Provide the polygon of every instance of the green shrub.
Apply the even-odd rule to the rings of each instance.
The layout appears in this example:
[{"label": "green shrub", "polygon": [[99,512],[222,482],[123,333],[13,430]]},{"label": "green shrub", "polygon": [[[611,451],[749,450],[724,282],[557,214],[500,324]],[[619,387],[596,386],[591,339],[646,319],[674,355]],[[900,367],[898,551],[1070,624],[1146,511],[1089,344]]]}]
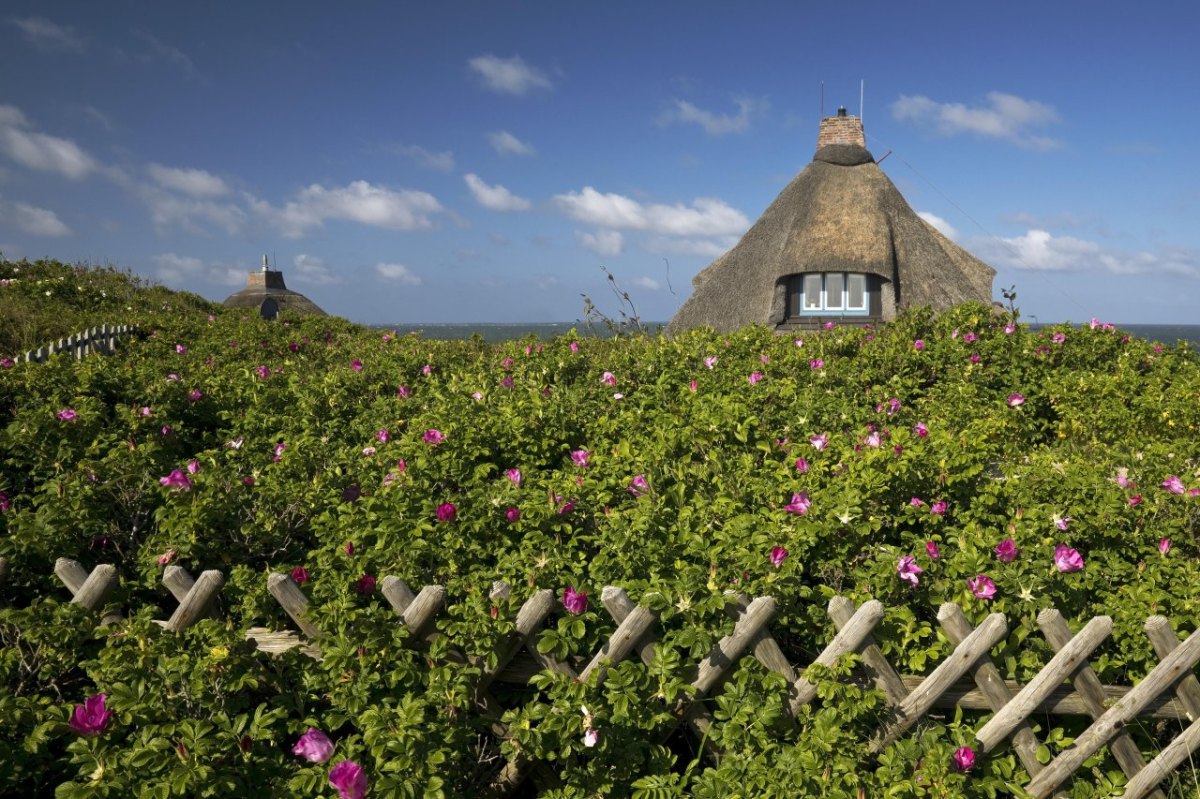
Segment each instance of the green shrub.
[{"label": "green shrub", "polygon": [[[1132,684],[1157,662],[1140,628],[1155,613],[1188,630],[1200,613],[1196,595],[1200,366],[1188,347],[1163,347],[1102,328],[1011,329],[985,306],[964,306],[937,317],[918,310],[878,330],[839,328],[785,340],[762,328],[657,338],[451,343],[383,334],[324,317],[273,324],[194,304],[166,315],[146,302],[104,321],[138,325],[146,337],[105,358],[16,365],[0,372],[0,486],[10,507],[0,515],[0,553],[12,566],[2,597],[0,793],[80,795],[327,795],[329,765],[348,758],[365,766],[376,796],[476,796],[516,750],[549,763],[556,796],[858,796],[989,796],[1013,794],[1028,776],[1006,748],[958,773],[950,757],[981,723],[981,713],[932,715],[875,758],[865,743],[887,711],[880,693],[847,680],[854,657],[819,675],[819,699],[791,721],[783,681],[747,657],[705,704],[715,720],[702,744],[669,733],[692,668],[730,628],[725,591],[776,599],[771,631],[792,664],[808,665],[836,632],[824,609],[834,594],[887,607],[876,638],[901,673],[928,674],[952,649],[935,620],[940,602],[958,602],[975,625],[993,611],[1009,618],[1009,634],[991,653],[1006,678],[1028,681],[1052,654],[1035,626],[1038,612],[1055,606],[1076,625],[1099,613],[1114,617],[1114,635],[1091,660],[1104,682]],[[620,663],[599,687],[543,672],[527,687],[494,685],[500,717],[480,712],[471,686],[512,627],[519,605],[538,588],[585,590],[590,606],[577,617],[560,610],[536,640],[538,649],[581,667],[617,627],[598,604],[603,585],[617,585],[660,614],[656,664]],[[267,573],[302,567],[324,658],[256,653],[243,638],[247,628],[291,626],[266,589]],[[154,625],[176,607],[161,585],[162,561],[225,573],[221,618],[169,636]],[[432,646],[412,642],[378,593],[355,590],[361,579],[394,574],[413,585],[444,584],[451,600]],[[70,604],[52,569],[59,556],[117,566],[126,621],[108,629]],[[1081,772],[1073,796],[1112,796],[1122,782],[1102,750]],[[73,707],[101,692],[114,715],[100,736],[77,736],[67,724]],[[334,760],[310,765],[289,751],[310,725],[336,740]],[[1066,746],[1085,721],[1063,717],[1039,733],[1053,751]],[[1173,730],[1147,723],[1131,731],[1149,754],[1164,746]],[[69,270],[54,291],[73,298],[70,279],[89,285],[107,273]],[[1061,544],[1081,553],[1082,570],[1058,571],[1054,553]],[[977,598],[967,581],[984,575],[996,586],[992,598]],[[494,603],[487,596],[495,579],[513,585],[513,599]],[[896,569],[904,555],[922,570],[913,586]],[[187,477],[187,491],[160,482],[176,469]],[[1007,538],[1020,553],[1003,562],[994,549]],[[589,726],[600,731],[594,748],[582,743]],[[701,750],[727,753],[717,766]],[[1174,475],[1185,493],[1163,488]]]}]

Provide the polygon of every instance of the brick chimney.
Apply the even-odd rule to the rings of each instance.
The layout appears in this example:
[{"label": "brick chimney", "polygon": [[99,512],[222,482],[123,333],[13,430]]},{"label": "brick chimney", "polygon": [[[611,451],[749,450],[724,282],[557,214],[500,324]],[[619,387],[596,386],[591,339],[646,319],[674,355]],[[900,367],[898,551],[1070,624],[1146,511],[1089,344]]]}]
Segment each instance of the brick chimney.
[{"label": "brick chimney", "polygon": [[257,288],[266,289],[273,288],[282,290],[286,290],[282,272],[275,270],[270,270],[268,264],[267,256],[264,254],[262,269],[258,272],[252,272],[248,274],[247,288]]},{"label": "brick chimney", "polygon": [[820,122],[817,149],[833,144],[851,144],[865,147],[865,140],[861,117],[847,115],[845,107],[839,107],[837,116],[824,118]]}]

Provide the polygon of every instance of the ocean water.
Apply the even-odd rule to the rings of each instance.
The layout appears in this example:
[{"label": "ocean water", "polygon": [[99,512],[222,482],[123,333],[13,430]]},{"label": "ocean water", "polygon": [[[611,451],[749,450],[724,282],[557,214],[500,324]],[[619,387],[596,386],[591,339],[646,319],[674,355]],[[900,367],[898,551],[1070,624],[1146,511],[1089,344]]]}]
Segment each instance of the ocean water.
[{"label": "ocean water", "polygon": [[1130,334],[1166,344],[1175,344],[1180,341],[1186,341],[1194,345],[1200,345],[1200,325],[1137,324],[1117,325],[1117,327]]},{"label": "ocean water", "polygon": [[[531,336],[543,341],[561,336],[574,329],[578,336],[608,338],[612,333],[601,326],[588,327],[584,322],[562,322],[555,323],[407,323],[388,325],[371,325],[380,329],[395,330],[398,334],[419,333],[427,339],[444,340],[463,340],[478,334],[485,342],[494,343],[513,340],[521,340]],[[666,322],[643,322],[647,330],[654,333],[665,327]]]},{"label": "ocean water", "polygon": [[[564,335],[574,327],[578,335],[608,337],[611,333],[601,327],[590,329],[584,324],[577,322],[562,322],[558,323],[440,323],[373,325],[382,329],[395,330],[400,334],[418,332],[427,339],[454,340],[468,339],[477,334],[486,341],[493,343],[512,340],[520,340],[532,336],[538,339],[545,340]],[[1171,345],[1184,340],[1195,346],[1200,346],[1200,325],[1136,324],[1118,325],[1119,329],[1139,337]],[[653,333],[666,326],[666,322],[647,322],[645,327]],[[1030,325],[1035,330],[1046,325]]]}]

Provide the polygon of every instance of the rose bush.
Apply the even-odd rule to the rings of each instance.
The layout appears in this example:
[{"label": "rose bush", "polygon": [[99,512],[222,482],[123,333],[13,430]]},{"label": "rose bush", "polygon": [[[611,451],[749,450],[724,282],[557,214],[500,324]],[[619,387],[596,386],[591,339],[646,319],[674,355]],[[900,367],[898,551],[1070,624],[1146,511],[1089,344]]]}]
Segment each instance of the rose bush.
[{"label": "rose bush", "polygon": [[[722,336],[701,330],[666,339],[445,342],[368,330],[328,317],[274,323],[207,308],[169,315],[134,304],[124,317],[145,335],[111,356],[0,369],[0,553],[11,565],[0,598],[0,794],[78,796],[330,795],[331,788],[377,796],[476,796],[515,749],[547,761],[561,784],[546,795],[822,795],[985,796],[1012,793],[1026,776],[1012,752],[971,749],[980,714],[933,716],[876,758],[864,743],[887,709],[879,692],[845,680],[856,658],[813,672],[820,698],[789,721],[784,683],[746,657],[707,704],[716,720],[705,743],[731,755],[716,765],[677,738],[662,742],[693,666],[732,625],[724,611],[726,590],[777,599],[770,628],[793,664],[807,665],[835,633],[824,607],[832,595],[882,600],[887,612],[876,637],[900,672],[925,675],[951,650],[934,617],[941,601],[959,602],[972,622],[1004,612],[1011,631],[991,654],[1006,678],[1028,681],[1052,655],[1034,622],[1040,609],[1057,606],[1073,624],[1107,613],[1116,631],[1091,660],[1105,683],[1132,684],[1157,662],[1140,629],[1147,615],[1162,614],[1189,632],[1200,614],[1197,526],[1200,515],[1200,365],[1187,345],[1160,347],[1101,326],[1033,331],[976,305],[935,316],[917,310],[878,330],[837,327],[792,340],[755,327]],[[600,687],[541,672],[527,688],[493,686],[512,737],[498,740],[473,700],[473,680],[511,630],[520,604],[538,588],[554,589],[558,604],[537,649],[584,664],[616,628],[597,597],[611,583],[660,613],[656,664],[619,663]],[[292,574],[310,600],[324,658],[257,653],[243,638],[249,626],[292,627],[265,587],[269,570]],[[172,636],[157,628],[176,606],[160,582],[167,564],[226,573],[219,616]],[[450,602],[427,649],[410,642],[374,583],[388,575],[447,587]],[[127,617],[110,628],[72,604],[52,570],[61,556],[117,566],[122,581],[111,600]],[[1112,796],[1124,781],[1103,751],[1088,761],[1074,796]],[[336,758],[317,761],[291,753],[311,728],[336,741]],[[102,694],[104,719],[93,734],[72,733],[73,709]],[[1038,734],[1052,753],[1068,745],[1084,721],[1059,717]],[[1130,730],[1149,754],[1163,747],[1172,732],[1146,723]],[[512,600],[488,599],[494,579],[513,585]]]}]

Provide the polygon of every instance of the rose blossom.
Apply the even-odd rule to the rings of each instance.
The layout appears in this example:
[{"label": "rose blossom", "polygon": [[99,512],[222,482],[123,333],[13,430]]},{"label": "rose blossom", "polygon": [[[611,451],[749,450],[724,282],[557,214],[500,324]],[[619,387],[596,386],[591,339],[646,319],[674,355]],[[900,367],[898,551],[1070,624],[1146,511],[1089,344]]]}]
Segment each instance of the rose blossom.
[{"label": "rose blossom", "polygon": [[919,584],[919,576],[924,570],[916,564],[913,556],[905,555],[900,558],[897,563],[896,568],[897,573],[901,580],[908,582],[914,587]]},{"label": "rose blossom", "polygon": [[302,757],[312,763],[323,763],[331,757],[334,749],[334,744],[326,734],[317,728],[309,727],[307,731],[302,735],[292,749],[293,754]]},{"label": "rose blossom", "polygon": [[564,592],[562,603],[565,609],[570,613],[574,615],[579,615],[585,612],[588,606],[588,600],[586,591],[578,591],[572,586],[568,586]]},{"label": "rose blossom", "polygon": [[362,767],[353,761],[341,761],[330,770],[328,780],[330,785],[338,791],[339,799],[364,799],[368,786],[368,782],[365,772]]},{"label": "rose blossom", "polygon": [[1020,549],[1016,547],[1012,538],[1007,538],[994,547],[994,552],[998,560],[1005,563],[1012,562],[1020,553]]},{"label": "rose blossom", "polygon": [[82,705],[75,706],[68,724],[73,731],[81,735],[89,736],[98,734],[104,730],[112,716],[114,712],[106,708],[106,695],[102,693],[87,698]]},{"label": "rose blossom", "polygon": [[1064,573],[1075,572],[1084,569],[1084,562],[1080,553],[1075,549],[1063,544],[1056,545],[1053,558],[1055,567],[1059,572]]},{"label": "rose blossom", "polygon": [[971,747],[965,746],[956,750],[952,757],[954,768],[959,771],[964,772],[969,770],[974,767],[976,756],[974,751]]}]

